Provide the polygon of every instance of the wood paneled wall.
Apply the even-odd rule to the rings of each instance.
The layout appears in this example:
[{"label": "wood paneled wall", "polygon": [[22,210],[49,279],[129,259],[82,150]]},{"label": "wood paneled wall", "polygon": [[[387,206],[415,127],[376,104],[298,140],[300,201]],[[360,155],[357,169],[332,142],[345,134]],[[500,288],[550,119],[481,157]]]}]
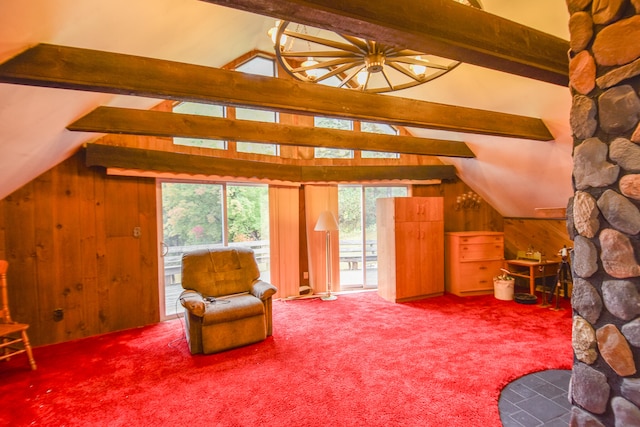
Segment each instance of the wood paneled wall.
[{"label": "wood paneled wall", "polygon": [[[0,209],[0,259],[6,259],[5,240],[5,218],[4,209]],[[2,202],[0,200],[0,207]]]},{"label": "wood paneled wall", "polygon": [[[31,324],[30,335],[34,345],[53,343],[159,322],[158,259],[156,185],[154,179],[105,176],[103,171],[84,167],[83,155],[79,153],[26,185],[0,202],[0,256],[10,261],[9,282],[12,313],[16,320]],[[505,256],[512,259],[519,250],[525,250],[530,246],[552,256],[564,245],[571,246],[564,220],[503,218],[490,206],[485,203],[477,210],[455,210],[456,197],[470,189],[461,181],[431,185],[413,186],[413,196],[443,196],[445,208],[445,230],[450,231],[487,230],[505,232]],[[306,236],[301,233],[300,272],[308,271],[306,255]],[[304,197],[301,189],[300,218],[304,218]],[[141,235],[138,239],[133,234],[134,227],[140,227]],[[62,310],[62,319],[55,319],[55,310]],[[309,281],[301,277],[301,285]]]},{"label": "wood paneled wall", "polygon": [[444,198],[445,232],[456,231],[503,231],[503,217],[491,206],[483,201],[477,209],[456,209],[456,201],[457,197],[471,190],[461,179],[454,182],[444,181],[438,185],[415,185],[412,190],[412,195],[425,197],[434,196],[441,196]]},{"label": "wood paneled wall", "polygon": [[[8,275],[12,314],[16,320],[31,324],[30,335],[34,345],[53,343],[159,322],[158,226],[156,181],[150,178],[120,177],[108,176],[99,168],[87,168],[80,152],[0,201],[0,257],[11,262]],[[466,231],[481,230],[505,232],[505,257],[513,258],[518,250],[525,250],[530,246],[547,254],[555,254],[563,245],[572,246],[563,220],[506,219],[485,202],[477,209],[456,209],[456,198],[471,190],[464,182],[458,180],[432,185],[416,185],[412,187],[412,196],[444,196],[445,231]],[[263,156],[191,147],[174,147],[170,139],[119,135],[108,135],[101,139],[101,143],[158,150],[178,150],[192,154],[238,158],[286,164],[366,165],[417,165],[442,164],[437,158],[425,156],[404,156],[400,159],[361,159],[358,152],[355,159],[313,159],[312,149],[303,147],[284,147],[281,157]],[[301,273],[309,271],[306,246],[304,190],[300,187],[300,285],[310,283]],[[157,109],[170,110],[170,103],[161,103]],[[133,237],[135,227],[140,227],[141,237]],[[300,117],[292,116],[287,119],[294,122]]]},{"label": "wood paneled wall", "polygon": [[444,196],[445,224],[445,231],[503,231],[505,239],[505,259],[515,259],[519,250],[527,250],[530,246],[548,257],[553,259],[565,244],[569,249],[573,244],[569,237],[566,227],[566,219],[503,218],[494,208],[486,203],[482,203],[479,209],[463,210],[456,210],[456,198],[471,190],[464,182],[458,180],[454,182],[444,182],[438,185],[424,186],[414,186],[412,194],[416,196]]},{"label": "wood paneled wall", "polygon": [[[29,334],[34,345],[53,343],[159,322],[156,193],[155,181],[151,179],[108,177],[101,171],[85,167],[83,155],[78,153],[0,201],[0,219],[4,233],[0,246],[4,248],[4,256],[9,262],[8,280],[12,314],[15,320],[31,324]],[[141,237],[134,237],[134,227],[140,227]]]},{"label": "wood paneled wall", "polygon": [[554,259],[558,257],[558,253],[565,245],[569,248],[573,247],[573,242],[570,240],[566,225],[566,220],[562,219],[539,219],[517,218],[505,218],[504,222],[505,242],[505,253],[507,258],[515,258],[518,251],[527,250],[530,246],[536,251],[540,252],[549,259]]}]

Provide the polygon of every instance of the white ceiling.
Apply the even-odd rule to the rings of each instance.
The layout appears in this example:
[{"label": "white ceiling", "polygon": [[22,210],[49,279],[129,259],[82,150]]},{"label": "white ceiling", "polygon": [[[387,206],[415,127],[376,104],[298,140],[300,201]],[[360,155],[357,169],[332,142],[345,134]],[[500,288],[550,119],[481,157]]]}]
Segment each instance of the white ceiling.
[{"label": "white ceiling", "polygon": [[[0,63],[38,43],[48,43],[130,54],[218,67],[253,49],[269,51],[273,48],[265,32],[273,25],[273,19],[225,8],[196,0],[36,0],[21,1],[0,0]],[[571,97],[567,88],[464,64],[438,80],[393,95],[541,118],[556,139],[546,142],[418,129],[411,129],[416,136],[433,137],[466,142],[476,155],[475,159],[442,158],[443,162],[455,165],[460,177],[503,215],[509,217],[533,217],[535,208],[564,207],[573,192],[571,181],[572,161],[572,139],[569,124]],[[153,106],[158,100],[75,91],[0,84],[0,199],[4,197],[66,158],[83,143],[97,138],[94,134],[69,132],[65,129],[67,125],[100,105],[146,108]],[[481,0],[486,11],[568,40],[568,15],[565,2],[554,0],[518,1],[507,0]]]}]

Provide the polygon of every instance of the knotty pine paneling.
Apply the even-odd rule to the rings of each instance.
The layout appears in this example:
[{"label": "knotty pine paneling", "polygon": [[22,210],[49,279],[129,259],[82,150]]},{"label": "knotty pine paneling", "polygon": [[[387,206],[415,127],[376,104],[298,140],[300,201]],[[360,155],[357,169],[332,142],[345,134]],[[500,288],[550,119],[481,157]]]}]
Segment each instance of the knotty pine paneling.
[{"label": "knotty pine paneling", "polygon": [[527,250],[530,246],[553,259],[565,244],[568,248],[573,246],[566,229],[566,221],[562,219],[504,218],[492,207],[484,201],[478,210],[455,210],[456,198],[471,190],[464,182],[458,180],[454,182],[445,181],[438,185],[420,186],[414,186],[412,192],[414,196],[444,196],[445,226],[445,231],[503,231],[505,244],[505,259],[511,259],[516,258],[518,250]]},{"label": "knotty pine paneling", "polygon": [[[80,152],[24,186],[0,202],[0,219],[4,233],[2,244],[9,263],[8,281],[12,314],[16,320],[30,324],[30,337],[34,345],[54,343],[159,322],[156,193],[155,180],[143,178],[108,177],[100,170],[86,168]],[[133,227],[141,227],[141,237],[133,237]],[[54,310],[62,310],[62,319],[54,319]]]},{"label": "knotty pine paneling", "polygon": [[415,185],[412,189],[412,195],[426,197],[440,196],[444,198],[444,220],[445,232],[462,231],[503,231],[503,217],[491,206],[487,203],[483,201],[478,209],[464,209],[456,210],[456,198],[472,190],[463,182],[459,179],[455,181],[444,181],[438,185]]},{"label": "knotty pine paneling", "polygon": [[[0,208],[0,259],[5,259],[6,257],[5,244],[5,219],[4,210]],[[2,203],[0,200],[0,207],[2,206],[1,203]]]},{"label": "knotty pine paneling", "polygon": [[519,250],[526,250],[531,246],[534,250],[539,251],[545,256],[550,259],[556,259],[559,251],[565,245],[569,248],[573,247],[573,243],[569,237],[566,226],[566,220],[562,219],[538,219],[516,218],[504,218],[505,247],[505,254],[508,259],[512,259],[516,257]]}]

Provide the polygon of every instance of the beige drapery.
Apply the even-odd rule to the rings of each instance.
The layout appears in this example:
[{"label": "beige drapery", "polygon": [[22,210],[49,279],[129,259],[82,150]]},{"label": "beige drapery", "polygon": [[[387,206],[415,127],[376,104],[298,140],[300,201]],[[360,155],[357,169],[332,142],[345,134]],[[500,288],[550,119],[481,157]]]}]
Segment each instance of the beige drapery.
[{"label": "beige drapery", "polygon": [[[327,291],[326,270],[326,232],[315,231],[314,228],[321,212],[329,209],[338,220],[338,185],[305,185],[304,190],[306,216],[305,220],[307,235],[307,250],[309,262],[309,277],[310,285],[315,293]],[[331,232],[331,242],[332,292],[338,291],[340,287],[339,276],[339,231]]]},{"label": "beige drapery", "polygon": [[299,187],[277,186],[269,185],[269,194],[270,248],[271,259],[270,270],[271,277],[270,281],[279,289],[274,298],[284,298],[298,295],[300,283],[299,258]]}]

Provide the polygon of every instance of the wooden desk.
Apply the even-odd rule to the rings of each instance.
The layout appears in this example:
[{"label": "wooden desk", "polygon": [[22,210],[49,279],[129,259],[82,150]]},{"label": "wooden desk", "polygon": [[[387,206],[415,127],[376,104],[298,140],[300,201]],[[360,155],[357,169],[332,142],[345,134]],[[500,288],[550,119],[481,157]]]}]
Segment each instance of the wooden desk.
[{"label": "wooden desk", "polygon": [[559,265],[561,261],[542,261],[519,259],[512,260],[504,260],[512,276],[528,278],[530,282],[530,294],[535,295],[535,279],[539,277],[544,277],[555,276],[557,273]]}]

